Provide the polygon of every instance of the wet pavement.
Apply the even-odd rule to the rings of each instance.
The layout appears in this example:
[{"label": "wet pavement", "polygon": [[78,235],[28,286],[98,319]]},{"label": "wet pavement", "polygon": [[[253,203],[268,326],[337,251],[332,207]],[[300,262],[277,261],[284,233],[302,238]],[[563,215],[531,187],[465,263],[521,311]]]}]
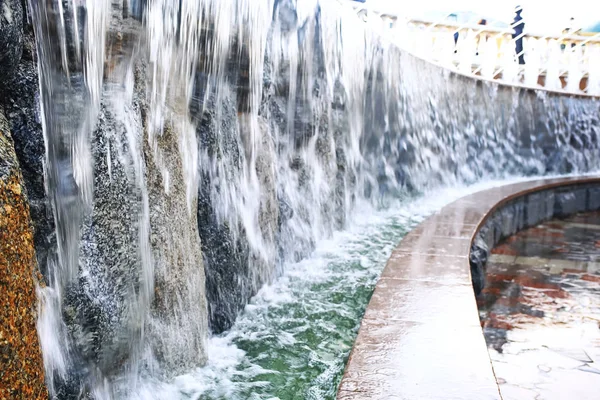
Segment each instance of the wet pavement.
[{"label": "wet pavement", "polygon": [[522,399],[550,400],[557,399],[600,399],[600,212],[577,215],[563,220],[555,220],[521,232],[498,245],[487,263],[486,287],[477,299],[481,321],[503,400]]},{"label": "wet pavement", "polygon": [[[504,218],[512,215],[502,211],[533,206],[532,211],[527,213],[527,222],[542,220],[555,211],[598,208],[596,188],[600,181],[597,177],[586,177],[527,181],[495,187],[468,195],[442,208],[405,236],[392,253],[376,286],[364,316],[337,393],[337,400],[501,400],[500,393],[482,330],[472,283],[471,253],[474,239],[486,243],[494,241],[500,226],[502,232],[515,231],[519,225]],[[520,386],[519,368],[505,362],[506,368],[502,375],[503,384],[510,379],[516,392],[530,383],[544,385],[532,378]],[[495,352],[495,359],[506,356],[509,345],[519,342],[514,326],[504,325],[503,353]],[[505,249],[506,254],[493,255],[500,268],[510,266],[517,258],[515,249]],[[492,315],[498,323],[490,325],[497,337],[501,337],[499,315],[506,314],[504,322],[516,324],[510,312],[494,310],[492,306]],[[578,263],[585,264],[586,269],[577,280],[592,284],[597,274],[589,273],[595,262],[578,258]],[[581,380],[580,388],[570,388],[569,395],[552,397],[564,399],[584,399],[576,393],[581,387],[584,391],[596,384]],[[588,358],[578,364],[577,373],[596,366],[589,359],[598,355],[586,349]],[[491,235],[479,237],[478,229],[493,219],[495,225]],[[565,254],[584,256],[590,254],[585,247]],[[541,367],[555,374],[560,368],[549,362]],[[529,272],[538,268],[527,265],[534,258],[527,253],[523,260]],[[598,330],[596,320],[586,318],[586,326]],[[543,322],[548,314],[527,317]],[[556,264],[572,261],[558,258],[550,260]],[[533,391],[532,395],[511,398],[534,398],[539,394]],[[493,291],[491,286],[482,299],[486,300]],[[587,372],[586,378],[597,379],[598,375]],[[591,343],[597,338],[590,334],[585,339]],[[570,224],[582,224],[588,221],[579,219]],[[541,343],[547,346],[558,349],[553,343]],[[531,314],[538,308],[529,305]],[[558,286],[556,291],[568,291]],[[600,227],[600,220],[592,223]],[[598,314],[590,311],[588,317]],[[559,382],[554,377],[549,382]],[[592,344],[589,348],[599,348]],[[581,291],[587,295],[587,289]]]}]

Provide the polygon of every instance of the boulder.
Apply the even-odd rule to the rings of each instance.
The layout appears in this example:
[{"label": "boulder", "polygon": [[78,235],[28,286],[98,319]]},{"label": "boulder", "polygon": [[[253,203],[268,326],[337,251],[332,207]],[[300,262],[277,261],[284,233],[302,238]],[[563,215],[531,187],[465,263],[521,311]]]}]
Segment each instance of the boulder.
[{"label": "boulder", "polygon": [[0,363],[1,367],[0,380],[0,399],[47,399],[48,395],[45,384],[43,359],[36,329],[37,309],[36,287],[39,277],[34,247],[33,232],[26,193],[7,122],[0,112],[0,302]]}]

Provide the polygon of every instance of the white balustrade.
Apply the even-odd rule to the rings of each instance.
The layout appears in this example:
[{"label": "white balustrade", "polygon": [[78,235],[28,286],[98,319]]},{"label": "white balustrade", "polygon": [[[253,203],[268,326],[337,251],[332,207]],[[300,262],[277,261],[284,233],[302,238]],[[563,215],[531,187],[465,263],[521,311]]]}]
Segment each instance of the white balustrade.
[{"label": "white balustrade", "polygon": [[542,55],[541,47],[545,47],[542,39],[532,38],[526,38],[525,45],[525,53],[527,56],[526,64],[524,66],[524,83],[528,86],[533,87],[537,87],[539,82],[541,63],[541,53]]},{"label": "white balustrade", "polygon": [[545,67],[546,67],[545,82],[544,87],[550,90],[558,90],[562,89],[562,84],[560,79],[561,61],[561,46],[559,42],[555,39],[551,39],[547,41],[548,54],[548,58]]},{"label": "white balustrade", "polygon": [[567,79],[566,90],[570,92],[576,92],[580,91],[580,86],[581,80],[583,76],[582,67],[583,67],[582,60],[582,55],[581,46],[576,45],[571,48],[566,50],[565,53],[568,53],[568,65],[567,73],[568,71]]},{"label": "white balustrade", "polygon": [[[516,52],[516,42],[513,36],[515,23],[506,28],[496,28],[484,25],[466,24],[460,25],[445,19],[435,22],[407,18],[403,19],[382,15],[369,11],[365,18],[382,18],[385,33],[400,47],[418,56],[440,64],[445,67],[466,74],[503,81],[510,84],[519,84],[534,88],[540,88],[571,93],[584,93],[600,96],[600,33],[585,36],[568,34],[556,37],[526,34],[522,37],[524,64],[519,65],[519,56]],[[355,6],[359,12],[365,6]],[[454,41],[456,33],[459,39]]]},{"label": "white balustrade", "polygon": [[596,95],[600,95],[600,44],[591,44],[586,50],[588,53],[588,85],[587,90],[589,94]]}]

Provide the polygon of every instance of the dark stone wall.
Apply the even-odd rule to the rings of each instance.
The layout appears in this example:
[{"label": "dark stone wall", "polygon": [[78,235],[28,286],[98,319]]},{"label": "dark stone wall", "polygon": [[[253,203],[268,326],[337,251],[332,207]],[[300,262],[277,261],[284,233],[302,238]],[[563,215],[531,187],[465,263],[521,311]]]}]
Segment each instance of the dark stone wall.
[{"label": "dark stone wall", "polygon": [[[384,159],[395,168],[410,188],[445,183],[451,178],[465,183],[487,178],[585,172],[600,168],[600,102],[591,98],[519,88],[486,81],[480,81],[448,71],[396,49],[389,49],[385,65],[389,67],[390,63],[398,63],[401,72],[399,90],[390,96],[397,106],[398,116],[385,134],[386,140],[393,151],[385,153],[382,146],[371,146],[373,159]],[[365,118],[365,125],[374,126],[370,118]],[[373,134],[365,129],[365,136],[369,138]]]},{"label": "dark stone wall", "polygon": [[23,49],[23,30],[24,12],[21,0],[0,0],[0,7],[2,13],[0,16],[0,65],[2,65],[2,69],[0,69],[0,83],[5,83],[11,79],[20,61]]},{"label": "dark stone wall", "polygon": [[[5,24],[0,24],[0,41],[7,41],[11,46],[0,43],[0,48],[10,50],[8,56],[0,50],[0,62],[2,74],[0,85],[0,105],[8,121],[27,191],[31,215],[35,231],[34,236],[37,260],[41,270],[45,276],[49,251],[54,247],[54,220],[45,191],[44,176],[44,161],[45,147],[40,115],[38,71],[35,53],[35,41],[33,30],[26,17],[26,11],[21,6],[21,1],[0,1],[0,9],[4,3],[16,8],[12,15],[14,28],[8,29]],[[5,30],[9,31],[15,36],[3,35]],[[18,43],[18,52],[15,48]]]}]

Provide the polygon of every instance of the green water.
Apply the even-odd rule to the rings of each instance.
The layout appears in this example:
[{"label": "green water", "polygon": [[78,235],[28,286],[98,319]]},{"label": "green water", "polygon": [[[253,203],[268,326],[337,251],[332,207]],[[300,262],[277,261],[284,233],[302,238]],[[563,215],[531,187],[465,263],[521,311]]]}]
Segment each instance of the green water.
[{"label": "green water", "polygon": [[[198,397],[191,394],[190,398],[207,399],[280,399],[284,400],[334,399],[344,368],[361,320],[378,278],[392,250],[406,233],[417,223],[417,219],[404,216],[387,216],[361,227],[362,233],[345,232],[320,247],[326,247],[310,259],[290,267],[286,274],[273,286],[263,290],[240,317],[231,332],[220,338],[244,353],[237,366],[223,371],[223,377],[215,372],[215,381]],[[218,351],[211,353],[211,360],[218,356]]]}]

